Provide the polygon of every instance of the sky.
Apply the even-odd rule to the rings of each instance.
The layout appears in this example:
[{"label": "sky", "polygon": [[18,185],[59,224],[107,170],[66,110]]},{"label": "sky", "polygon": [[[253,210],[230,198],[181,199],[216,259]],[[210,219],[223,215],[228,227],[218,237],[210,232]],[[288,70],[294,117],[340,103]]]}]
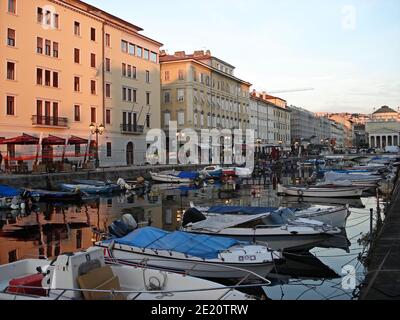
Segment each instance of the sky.
[{"label": "sky", "polygon": [[[85,0],[89,3],[143,28],[141,33],[163,43],[169,54],[179,51],[210,50],[213,55],[235,66],[235,75],[253,84],[253,89],[270,92],[289,91],[275,94],[287,100],[289,105],[294,105],[316,112],[332,112],[371,113],[380,106],[387,105],[396,110],[400,107],[400,0],[204,0],[200,1],[186,0],[156,0],[148,1],[126,0]],[[303,88],[313,88],[313,90],[292,92]]]}]

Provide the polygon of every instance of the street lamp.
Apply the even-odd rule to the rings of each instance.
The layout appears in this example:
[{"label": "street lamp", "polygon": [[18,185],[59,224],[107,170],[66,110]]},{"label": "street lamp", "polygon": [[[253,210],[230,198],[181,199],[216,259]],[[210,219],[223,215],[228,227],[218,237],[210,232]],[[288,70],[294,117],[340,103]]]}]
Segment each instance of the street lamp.
[{"label": "street lamp", "polygon": [[99,155],[98,140],[98,136],[103,134],[105,129],[104,125],[102,124],[98,126],[92,123],[93,124],[90,124],[89,128],[92,134],[96,134],[96,158],[95,167],[98,168],[99,168]]}]

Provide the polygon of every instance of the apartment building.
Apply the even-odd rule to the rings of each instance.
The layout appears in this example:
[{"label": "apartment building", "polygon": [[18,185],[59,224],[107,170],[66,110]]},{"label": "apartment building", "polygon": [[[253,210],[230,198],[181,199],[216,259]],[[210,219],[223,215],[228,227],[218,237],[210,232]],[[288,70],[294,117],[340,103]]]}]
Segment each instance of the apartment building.
[{"label": "apartment building", "polygon": [[[159,50],[162,44],[141,34],[141,28],[81,1],[75,0],[0,0],[0,36],[3,40],[0,46],[0,60],[4,67],[0,69],[1,88],[0,138],[8,138],[17,136],[23,133],[36,137],[46,138],[50,135],[66,141],[67,155],[74,159],[84,153],[85,145],[67,145],[70,138],[91,141],[92,151],[95,146],[95,136],[90,133],[89,125],[104,126],[104,133],[100,135],[98,147],[101,166],[122,166],[144,163],[146,149],[145,134],[148,129],[160,127],[160,75]],[[22,146],[8,145],[6,150],[0,144],[0,149],[15,156],[35,153],[38,146]],[[64,146],[43,145],[42,153],[57,155]]]},{"label": "apartment building", "polygon": [[280,98],[269,95],[265,92],[259,93],[254,90],[251,94],[250,101],[250,128],[254,129],[256,138],[261,144],[279,146],[286,150],[291,150],[291,134],[290,129],[291,113],[287,106],[286,101]]},{"label": "apartment building", "polygon": [[235,67],[224,61],[213,56],[210,51],[196,51],[192,54],[187,54],[183,51],[170,55],[164,52],[160,53],[161,75],[161,118],[163,128],[168,129],[169,121],[176,121],[179,129],[191,128],[197,131],[216,128],[241,129],[246,130],[249,126],[249,108],[250,100],[249,95],[250,83],[234,76]]}]

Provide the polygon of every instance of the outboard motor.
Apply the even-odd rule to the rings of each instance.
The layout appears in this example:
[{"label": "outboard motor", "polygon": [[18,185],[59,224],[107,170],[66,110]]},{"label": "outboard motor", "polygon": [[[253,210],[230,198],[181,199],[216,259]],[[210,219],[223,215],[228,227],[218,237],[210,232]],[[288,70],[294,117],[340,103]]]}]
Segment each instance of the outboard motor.
[{"label": "outboard motor", "polygon": [[126,214],[122,216],[122,222],[125,223],[125,224],[130,232],[131,232],[137,229],[138,227],[138,225],[136,221],[132,215],[130,214]]},{"label": "outboard motor", "polygon": [[193,223],[194,223],[206,220],[206,218],[203,213],[198,210],[195,208],[189,208],[185,213],[183,217],[183,221],[182,223],[183,227],[186,227],[188,224]]},{"label": "outboard motor", "polygon": [[127,235],[133,231],[137,229],[138,225],[135,219],[129,214],[125,214],[122,218],[121,220],[117,220],[115,221],[110,225],[108,229],[110,234],[116,237],[121,238]]}]

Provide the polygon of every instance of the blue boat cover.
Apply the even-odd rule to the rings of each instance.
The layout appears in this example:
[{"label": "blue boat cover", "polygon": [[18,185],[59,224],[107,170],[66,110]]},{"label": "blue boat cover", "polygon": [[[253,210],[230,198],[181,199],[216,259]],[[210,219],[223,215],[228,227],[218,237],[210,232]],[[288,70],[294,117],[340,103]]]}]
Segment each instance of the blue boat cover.
[{"label": "blue boat cover", "polygon": [[189,172],[183,171],[178,174],[179,179],[180,178],[185,179],[197,179],[199,177],[199,173],[197,172]]},{"label": "blue boat cover", "polygon": [[122,238],[113,239],[115,243],[125,245],[136,247],[143,249],[164,250],[178,252],[191,256],[207,259],[211,259],[218,258],[219,253],[230,248],[235,245],[243,243],[237,240],[228,238],[194,234],[185,232],[177,231],[171,233],[157,228],[149,227],[145,227],[134,231]]},{"label": "blue boat cover", "polygon": [[11,187],[4,185],[0,185],[0,197],[12,197],[20,195],[22,192],[22,190]]}]

